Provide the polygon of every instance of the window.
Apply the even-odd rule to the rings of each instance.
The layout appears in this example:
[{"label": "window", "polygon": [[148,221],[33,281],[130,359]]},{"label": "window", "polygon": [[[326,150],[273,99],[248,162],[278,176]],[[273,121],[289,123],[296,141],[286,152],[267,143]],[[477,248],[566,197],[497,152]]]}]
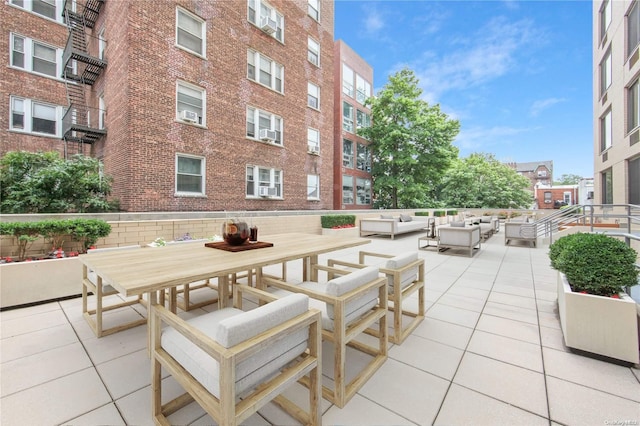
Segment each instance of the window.
[{"label": "window", "polygon": [[605,0],[602,5],[600,12],[600,36],[601,40],[604,37],[611,22],[611,0]]},{"label": "window", "polygon": [[101,129],[105,129],[105,118],[106,108],[104,99],[104,95],[100,95],[99,99],[98,124],[98,128]]},{"label": "window", "polygon": [[638,2],[634,2],[632,8],[627,16],[627,56],[631,56],[631,55],[637,47],[640,42],[640,12]]},{"label": "window", "polygon": [[317,21],[319,21],[319,0],[308,0],[308,12],[309,16],[310,16]]},{"label": "window", "polygon": [[342,204],[354,204],[354,189],[353,176],[343,175],[342,178]]},{"label": "window", "polygon": [[343,167],[354,168],[354,153],[353,142],[344,138],[343,143]]},{"label": "window", "polygon": [[206,119],[205,115],[206,107],[206,93],[204,89],[184,82],[177,82],[177,113],[178,119],[185,122],[189,122],[201,125],[206,125]]},{"label": "window", "polygon": [[368,145],[357,143],[357,155],[356,168],[363,171],[367,172],[371,172],[371,158],[370,151]]},{"label": "window", "polygon": [[640,80],[636,80],[628,89],[628,93],[627,97],[628,101],[628,127],[627,131],[631,131],[640,125],[640,92],[639,94],[640,83],[639,85]]},{"label": "window", "polygon": [[354,71],[345,64],[343,64],[342,81],[343,93],[351,97],[355,96],[354,95]]},{"label": "window", "polygon": [[263,0],[248,0],[248,20],[255,25],[281,42],[284,42],[284,18],[285,17]]},{"label": "window", "polygon": [[11,34],[11,65],[24,70],[57,78],[61,74],[62,50],[22,36]]},{"label": "window", "polygon": [[601,117],[600,122],[600,144],[601,152],[603,152],[612,146],[612,114],[611,110],[608,110],[604,117]]},{"label": "window", "polygon": [[544,194],[544,202],[545,204],[549,204],[552,203],[552,192],[550,191],[545,191]]},{"label": "window", "polygon": [[345,131],[352,132],[352,134],[354,130],[353,125],[354,120],[353,119],[354,110],[353,106],[348,103],[343,101],[343,128]]},{"label": "window", "polygon": [[201,56],[206,56],[206,28],[205,21],[199,17],[181,8],[176,8],[176,44],[180,47],[197,54]]},{"label": "window", "polygon": [[357,196],[356,200],[356,204],[361,205],[367,205],[371,203],[371,183],[370,179],[360,178],[356,179],[357,190],[356,192]]},{"label": "window", "polygon": [[607,90],[611,86],[612,69],[611,50],[609,49],[605,55],[604,59],[600,64],[600,94],[602,97]]},{"label": "window", "polygon": [[628,203],[635,205],[640,205],[640,156],[634,159],[628,161]]},{"label": "window", "polygon": [[103,60],[105,59],[105,51],[106,47],[105,34],[105,28],[101,29],[98,35],[98,57]]},{"label": "window", "polygon": [[612,169],[609,169],[601,173],[602,183],[602,204],[613,204],[613,184]]},{"label": "window", "polygon": [[367,128],[371,126],[371,120],[370,115],[360,110],[357,110],[356,113],[357,129],[363,128]]},{"label": "window", "polygon": [[11,97],[11,112],[10,129],[15,131],[60,137],[61,129],[60,125],[63,112],[63,107],[44,103],[28,99],[16,97]]},{"label": "window", "polygon": [[315,109],[320,109],[320,90],[318,86],[312,83],[308,83],[308,106]]},{"label": "window", "polygon": [[320,199],[320,195],[319,188],[320,182],[319,175],[307,175],[307,199],[311,199],[316,200]]},{"label": "window", "polygon": [[282,171],[277,169],[261,167],[259,166],[249,165],[246,170],[246,195],[250,197],[257,197],[261,196],[260,189],[258,188],[264,187],[268,188],[267,191],[270,197],[283,198],[282,175]]},{"label": "window", "polygon": [[176,194],[199,195],[204,195],[204,182],[205,176],[204,171],[205,167],[205,158],[180,154],[179,154],[176,157]]},{"label": "window", "polygon": [[538,170],[537,172],[537,176],[540,177],[546,177],[547,175],[547,170]]},{"label": "window", "polygon": [[319,133],[318,129],[308,128],[308,149],[310,152],[314,152],[318,153],[319,151],[319,142],[320,140]]},{"label": "window", "polygon": [[[265,86],[280,93],[283,93],[283,75],[284,71],[283,66],[258,52],[253,50],[248,50],[247,57],[247,78]],[[256,72],[256,63],[258,66],[258,72]]]},{"label": "window", "polygon": [[[283,144],[282,136],[283,126],[283,119],[277,115],[251,107],[247,107],[247,137],[258,140],[264,140],[279,145]],[[269,139],[273,136],[273,140]],[[274,131],[272,133],[267,131]]]},{"label": "window", "polygon": [[313,38],[308,38],[308,61],[315,65],[319,67],[320,65],[320,48],[319,43],[312,39]]},{"label": "window", "polygon": [[63,22],[61,10],[62,8],[62,2],[54,0],[12,0],[9,2],[13,5],[42,16],[62,23]]},{"label": "window", "polygon": [[356,99],[359,103],[364,104],[367,98],[371,97],[371,88],[370,83],[360,76],[356,74]]}]

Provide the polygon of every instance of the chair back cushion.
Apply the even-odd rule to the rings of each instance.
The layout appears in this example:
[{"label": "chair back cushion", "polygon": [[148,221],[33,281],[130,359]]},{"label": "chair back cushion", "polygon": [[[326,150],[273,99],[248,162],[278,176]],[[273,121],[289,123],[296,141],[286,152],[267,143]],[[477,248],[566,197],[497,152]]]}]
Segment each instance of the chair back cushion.
[{"label": "chair back cushion", "polygon": [[[308,311],[309,301],[308,296],[300,294],[292,294],[247,312],[232,308],[227,308],[211,312],[187,321],[223,346],[228,348],[243,342]],[[241,393],[254,387],[277,372],[304,352],[307,347],[308,329],[304,328],[281,339],[268,344],[255,354],[237,364],[236,369],[236,392]],[[218,362],[176,330],[168,326],[162,333],[161,346],[212,394],[216,397],[220,397],[220,367]]]},{"label": "chair back cushion", "polygon": [[[375,280],[379,277],[379,267],[370,266],[362,269],[357,270],[348,274],[334,279],[327,282],[326,291],[328,295],[335,296],[341,296],[367,284]],[[345,325],[347,325],[378,304],[378,289],[374,288],[361,296],[346,303],[344,315],[345,315]],[[333,305],[327,304],[327,315],[332,320],[336,319]]]},{"label": "chair back cushion", "polygon": [[[386,269],[397,270],[403,268],[407,265],[418,260],[418,252],[407,252],[394,257],[387,260],[385,266]],[[415,266],[404,271],[400,275],[400,281],[399,285],[402,290],[417,279],[418,270],[418,266]],[[388,291],[391,295],[393,291],[395,283],[392,275],[388,274]]]}]

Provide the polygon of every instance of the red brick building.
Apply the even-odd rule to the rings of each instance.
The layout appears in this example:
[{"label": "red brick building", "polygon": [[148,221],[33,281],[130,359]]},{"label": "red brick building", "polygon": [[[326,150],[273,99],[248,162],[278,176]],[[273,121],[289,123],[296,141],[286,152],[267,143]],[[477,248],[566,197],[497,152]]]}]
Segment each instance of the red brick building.
[{"label": "red brick building", "polygon": [[547,186],[541,185],[536,187],[535,200],[538,209],[555,209],[559,208],[563,205],[572,205],[580,203],[580,197],[578,185],[567,185]]},{"label": "red brick building", "polygon": [[2,26],[1,59],[5,65],[0,93],[5,114],[0,114],[1,155],[11,150],[58,150],[68,155],[79,151],[103,160],[105,173],[114,177],[113,194],[125,211],[169,211],[333,209],[334,4],[326,0],[151,1],[86,0],[86,5],[71,1],[9,0],[0,5]]},{"label": "red brick building", "polygon": [[371,167],[371,154],[368,140],[357,135],[357,130],[371,125],[371,112],[369,108],[364,106],[366,99],[372,96],[373,69],[361,57],[342,41],[335,41],[334,53],[334,124],[334,161],[333,180],[334,184],[333,203],[333,209],[369,209],[373,205]]},{"label": "red brick building", "polygon": [[516,170],[516,172],[530,180],[531,184],[529,188],[533,196],[535,196],[536,186],[543,185],[551,185],[553,181],[553,161],[540,161],[536,162],[526,162],[522,163],[510,162],[506,165]]}]

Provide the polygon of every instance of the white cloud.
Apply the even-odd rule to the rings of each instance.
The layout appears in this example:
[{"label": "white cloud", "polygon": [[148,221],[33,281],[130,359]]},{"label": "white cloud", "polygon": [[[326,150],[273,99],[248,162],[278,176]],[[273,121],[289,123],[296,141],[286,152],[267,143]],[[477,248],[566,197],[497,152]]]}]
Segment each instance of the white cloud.
[{"label": "white cloud", "polygon": [[368,36],[375,35],[381,31],[385,27],[385,23],[382,15],[376,7],[366,8],[366,14],[363,20],[365,33],[366,32]]},{"label": "white cloud", "polygon": [[498,145],[510,144],[513,140],[515,136],[537,130],[534,128],[519,128],[504,126],[495,126],[489,128],[477,127],[466,129],[463,127],[457,137],[455,143],[462,151],[467,153],[478,152],[490,152],[490,147]]},{"label": "white cloud", "polygon": [[535,116],[539,115],[542,111],[551,107],[556,104],[561,103],[567,100],[563,98],[546,98],[548,99],[538,100],[533,103],[530,108],[530,115]]}]

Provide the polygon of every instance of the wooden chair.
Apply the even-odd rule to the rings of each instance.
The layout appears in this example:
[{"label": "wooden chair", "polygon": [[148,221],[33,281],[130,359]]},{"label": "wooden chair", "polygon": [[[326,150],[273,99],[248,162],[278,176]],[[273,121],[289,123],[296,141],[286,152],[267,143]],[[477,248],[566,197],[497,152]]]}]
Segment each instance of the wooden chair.
[{"label": "wooden chair", "polygon": [[[128,306],[139,304],[146,307],[146,301],[140,296],[132,300],[126,300],[104,306],[104,298],[120,293],[107,282],[103,281],[102,277],[96,275],[95,272],[88,270],[85,265],[83,269],[82,292],[82,309],[84,318],[98,338],[147,323],[147,319],[142,317],[135,320],[108,328],[104,328],[104,312],[117,309]],[[88,253],[95,253],[105,251],[112,251],[140,249],[139,245],[131,246],[97,249],[89,250]],[[96,300],[96,309],[88,309],[88,303],[89,293],[94,293]]]},{"label": "wooden chair", "polygon": [[[393,305],[387,308],[393,312],[393,331],[389,336],[389,341],[396,344],[401,344],[424,319],[425,311],[425,290],[424,259],[418,259],[418,252],[408,252],[396,256],[371,252],[359,251],[359,263],[354,263],[333,259],[328,260],[328,266],[337,266],[352,268],[363,268],[367,266],[366,258],[387,259],[377,265],[381,273],[387,277],[388,282],[387,286],[389,298]],[[418,307],[417,312],[406,309],[403,305],[404,300],[415,292],[418,292]],[[413,318],[407,325],[403,327],[403,315]]]},{"label": "wooden chair", "polygon": [[[379,269],[374,267],[365,268],[352,272],[320,265],[313,265],[312,276],[317,277],[318,271],[326,271],[329,281],[325,282],[308,281],[297,284],[291,284],[271,276],[263,275],[261,285],[275,287],[277,293],[282,291],[307,294],[310,298],[311,307],[318,308],[322,313],[322,338],[334,343],[334,387],[330,388],[323,385],[323,396],[338,406],[342,408],[387,359],[387,331],[386,318],[387,298],[386,279],[379,276]],[[345,371],[347,345],[372,357],[363,370],[347,384]],[[355,340],[367,329],[377,324],[379,333],[377,348]]]},{"label": "wooden chair", "polygon": [[[321,393],[321,312],[309,309],[309,297],[297,294],[278,299],[267,293],[244,285],[236,285],[234,289],[235,307],[221,309],[186,321],[161,305],[153,305],[150,310],[152,358],[151,382],[152,390],[152,415],[156,424],[169,425],[167,416],[195,400],[219,425],[240,425],[271,400],[303,424],[321,425],[320,397]],[[280,394],[289,386],[306,375],[309,383],[309,411],[304,410]],[[163,405],[162,400],[162,366],[187,390],[185,394]],[[250,311],[242,311],[242,293],[247,293],[270,302]]]}]

